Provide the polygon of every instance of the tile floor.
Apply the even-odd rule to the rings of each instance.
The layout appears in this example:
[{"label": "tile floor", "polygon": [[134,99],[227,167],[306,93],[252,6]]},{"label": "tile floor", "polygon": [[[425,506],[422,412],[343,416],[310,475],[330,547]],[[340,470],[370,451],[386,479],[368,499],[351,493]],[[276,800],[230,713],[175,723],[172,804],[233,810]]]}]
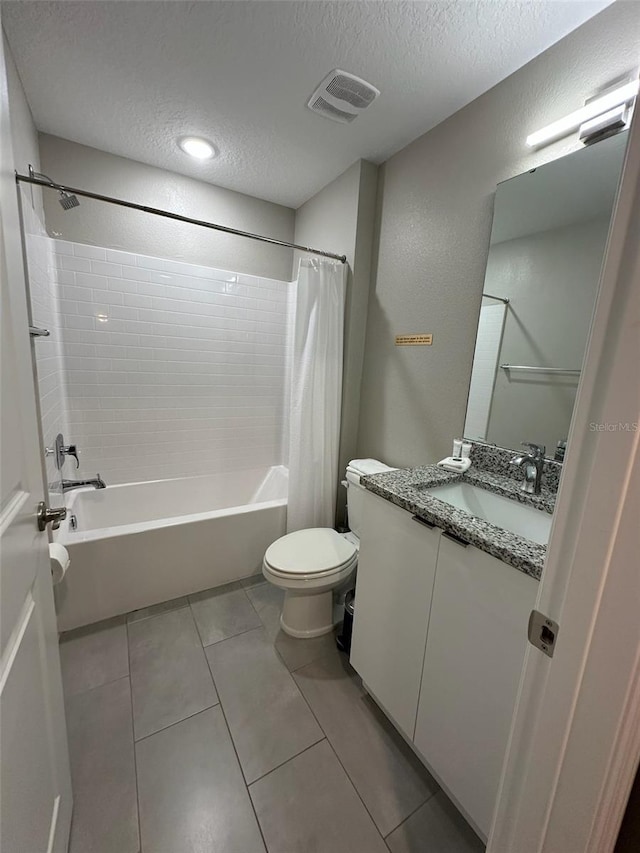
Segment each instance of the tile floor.
[{"label": "tile floor", "polygon": [[278,626],[283,593],[258,577],[133,613],[64,635],[60,646],[64,681],[75,804],[69,853],[386,853],[479,853],[484,847],[363,689],[359,678],[336,648],[333,635],[311,640],[297,640],[284,635]]}]

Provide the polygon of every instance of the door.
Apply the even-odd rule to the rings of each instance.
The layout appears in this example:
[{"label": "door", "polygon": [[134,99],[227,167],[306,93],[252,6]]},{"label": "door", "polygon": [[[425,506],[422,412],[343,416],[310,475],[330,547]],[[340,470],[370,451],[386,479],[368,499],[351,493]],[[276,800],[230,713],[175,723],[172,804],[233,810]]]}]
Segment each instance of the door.
[{"label": "door", "polygon": [[536,607],[560,625],[552,660],[531,646],[527,652],[494,821],[487,853],[507,853],[514,850],[536,853],[608,853],[612,851],[640,758],[640,574],[638,570],[640,497],[640,245],[640,111],[636,107],[606,252],[599,292],[570,431],[567,454],[542,581]]},{"label": "door", "polygon": [[7,83],[0,39],[1,154],[0,195],[1,358],[0,507],[0,793],[2,808],[0,824],[0,850],[4,853],[62,853],[67,849],[72,803],[56,622],[49,562],[47,533],[37,531],[36,505],[45,498],[40,463],[33,374],[28,329],[27,301],[9,125]]},{"label": "door", "polygon": [[354,624],[350,660],[377,701],[409,739],[413,739],[439,542],[441,531],[414,520],[410,513],[367,491],[362,496],[361,544],[359,553]]}]

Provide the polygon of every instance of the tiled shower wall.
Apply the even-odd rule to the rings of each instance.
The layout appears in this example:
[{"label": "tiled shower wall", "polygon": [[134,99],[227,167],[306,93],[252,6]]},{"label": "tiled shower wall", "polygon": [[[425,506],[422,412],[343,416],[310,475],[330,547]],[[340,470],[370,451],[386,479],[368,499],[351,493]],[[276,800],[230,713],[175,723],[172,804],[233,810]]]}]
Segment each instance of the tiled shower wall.
[{"label": "tiled shower wall", "polygon": [[286,385],[287,323],[290,283],[86,245],[54,240],[55,278],[59,304],[68,415],[64,439],[79,446],[81,466],[77,473],[72,459],[65,464],[65,477],[101,475],[110,484],[270,466],[286,462]]},{"label": "tiled shower wall", "polygon": [[[68,419],[61,329],[62,323],[55,284],[54,246],[31,203],[29,194],[22,192],[21,197],[30,292],[32,325],[50,330],[49,337],[36,337],[33,344],[35,353],[44,447],[53,447],[57,433],[68,433]],[[45,457],[46,474],[50,493],[59,493],[60,476],[54,464],[54,456]]]}]

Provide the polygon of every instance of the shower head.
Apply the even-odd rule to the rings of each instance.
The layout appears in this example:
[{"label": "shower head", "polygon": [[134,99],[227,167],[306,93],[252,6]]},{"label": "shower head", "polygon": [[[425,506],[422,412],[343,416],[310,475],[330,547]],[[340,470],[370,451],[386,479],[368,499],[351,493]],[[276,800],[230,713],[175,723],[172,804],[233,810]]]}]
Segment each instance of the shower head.
[{"label": "shower head", "polygon": [[[80,203],[75,194],[71,194],[60,189],[59,194],[60,195],[59,202],[62,207],[65,211],[80,206]],[[51,178],[43,173],[34,171],[32,166],[29,164],[29,172],[30,176],[44,179],[53,185],[54,183]]]},{"label": "shower head", "polygon": [[80,205],[80,203],[76,196],[68,193],[64,191],[61,191],[60,194],[59,202],[65,211],[71,209]]}]

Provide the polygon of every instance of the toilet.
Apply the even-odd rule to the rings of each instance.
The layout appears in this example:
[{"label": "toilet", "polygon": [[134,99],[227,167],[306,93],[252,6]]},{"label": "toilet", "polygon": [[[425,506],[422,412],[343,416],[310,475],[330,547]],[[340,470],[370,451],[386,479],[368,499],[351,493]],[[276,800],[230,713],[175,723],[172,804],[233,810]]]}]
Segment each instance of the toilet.
[{"label": "toilet", "polygon": [[333,608],[333,591],[352,582],[357,565],[361,511],[361,497],[364,487],[360,485],[360,476],[394,470],[377,459],[353,460],[347,465],[346,478],[348,515],[351,531],[341,534],[330,528],[309,528],[285,535],[270,545],[264,556],[262,572],[267,581],[286,591],[280,622],[283,631],[288,635],[299,638],[313,638],[330,632],[334,629]]}]

